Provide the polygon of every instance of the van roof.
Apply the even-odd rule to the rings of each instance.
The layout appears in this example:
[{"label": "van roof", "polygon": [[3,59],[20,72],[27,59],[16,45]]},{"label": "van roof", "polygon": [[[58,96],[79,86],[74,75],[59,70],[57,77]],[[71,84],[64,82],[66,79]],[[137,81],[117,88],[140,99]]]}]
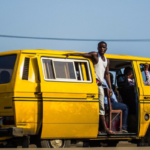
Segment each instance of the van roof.
[{"label": "van roof", "polygon": [[[56,50],[40,49],[26,49],[22,50],[15,50],[11,51],[1,52],[0,55],[6,55],[4,54],[8,55],[14,53],[12,54],[17,53],[26,53],[30,54],[28,53],[37,54],[35,53],[42,54],[47,54],[60,55],[68,53],[83,53],[85,52],[71,51],[60,51]],[[110,59],[126,60],[133,60],[146,61],[150,61],[150,58],[142,57],[133,56],[127,55],[119,55],[109,54],[105,54],[106,57]]]}]

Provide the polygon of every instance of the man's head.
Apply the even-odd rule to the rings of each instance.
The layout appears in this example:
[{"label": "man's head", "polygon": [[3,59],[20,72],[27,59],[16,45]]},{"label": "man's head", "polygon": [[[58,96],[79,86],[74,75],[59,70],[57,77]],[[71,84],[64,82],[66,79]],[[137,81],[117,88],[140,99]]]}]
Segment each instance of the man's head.
[{"label": "man's head", "polygon": [[98,48],[97,48],[100,55],[104,55],[107,49],[107,43],[103,41],[102,41],[98,43]]},{"label": "man's head", "polygon": [[133,73],[133,71],[131,67],[126,67],[124,71],[124,73],[127,77],[128,75],[128,78],[133,79],[134,78]]}]

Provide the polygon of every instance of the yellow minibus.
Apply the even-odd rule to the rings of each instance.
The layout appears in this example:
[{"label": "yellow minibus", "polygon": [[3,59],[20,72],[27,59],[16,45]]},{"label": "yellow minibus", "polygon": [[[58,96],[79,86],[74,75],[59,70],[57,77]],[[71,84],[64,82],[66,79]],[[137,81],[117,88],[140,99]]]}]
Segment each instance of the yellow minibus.
[{"label": "yellow minibus", "polygon": [[[98,135],[99,125],[99,108],[98,89],[96,81],[94,68],[91,60],[83,57],[71,56],[66,59],[66,53],[76,53],[72,51],[36,50],[20,50],[4,52],[0,53],[0,147],[16,147],[20,145],[23,147],[29,147],[29,144],[35,144],[39,147],[55,148],[68,147],[73,143],[80,141],[82,141],[89,146],[101,146],[100,143],[104,143],[108,146],[116,146],[119,141],[123,140],[127,140],[131,142],[137,143],[138,146],[143,146],[150,145],[150,121],[149,117],[150,113],[150,86],[144,85],[145,76],[143,68],[144,63],[150,63],[150,58],[145,58],[121,55],[113,55],[107,54],[106,56],[110,61],[110,72],[112,72],[114,76],[114,83],[119,94],[122,98],[123,102],[127,105],[129,110],[128,119],[128,133],[123,133],[116,130],[114,135],[108,135],[105,133]],[[132,67],[134,73],[135,85],[131,87],[123,86],[125,84],[123,78],[124,74],[123,71],[125,67]]]}]

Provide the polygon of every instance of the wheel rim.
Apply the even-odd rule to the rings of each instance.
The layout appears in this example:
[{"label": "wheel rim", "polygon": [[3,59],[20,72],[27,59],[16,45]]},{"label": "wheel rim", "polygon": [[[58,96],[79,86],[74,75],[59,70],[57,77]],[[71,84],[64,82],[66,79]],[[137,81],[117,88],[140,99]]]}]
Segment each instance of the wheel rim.
[{"label": "wheel rim", "polygon": [[62,140],[50,140],[50,144],[52,148],[58,148],[63,147],[64,141]]}]

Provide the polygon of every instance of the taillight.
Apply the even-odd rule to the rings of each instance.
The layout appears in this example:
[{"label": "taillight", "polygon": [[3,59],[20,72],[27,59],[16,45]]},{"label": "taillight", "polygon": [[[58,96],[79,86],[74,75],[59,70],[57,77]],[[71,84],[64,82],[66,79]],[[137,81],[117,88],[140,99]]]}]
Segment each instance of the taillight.
[{"label": "taillight", "polygon": [[2,121],[3,123],[3,125],[14,125],[15,124],[14,121],[14,117],[12,116],[4,116]]}]

